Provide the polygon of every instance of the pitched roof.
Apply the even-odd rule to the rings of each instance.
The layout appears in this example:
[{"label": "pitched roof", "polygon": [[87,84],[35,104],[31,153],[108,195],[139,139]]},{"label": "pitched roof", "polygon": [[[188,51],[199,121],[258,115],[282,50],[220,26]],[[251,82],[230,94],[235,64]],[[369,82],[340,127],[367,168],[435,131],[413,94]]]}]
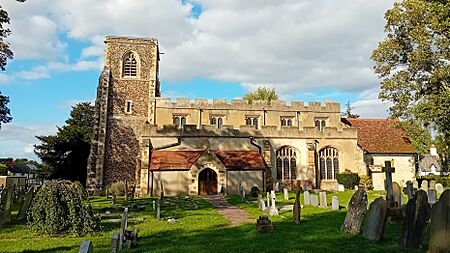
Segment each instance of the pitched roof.
[{"label": "pitched roof", "polygon": [[431,170],[432,165],[434,165],[436,169],[436,171],[441,172],[442,170],[441,161],[439,156],[434,156],[430,154],[425,154],[419,163],[419,169],[424,172],[430,172]]},{"label": "pitched roof", "polygon": [[358,144],[365,150],[370,153],[400,154],[405,153],[416,153],[414,148],[404,129],[398,126],[399,120],[397,119],[362,119],[348,118],[342,121],[357,129],[358,139]]},{"label": "pitched roof", "polygon": [[266,165],[261,155],[258,151],[218,151],[214,153],[218,157],[228,170],[261,170],[266,168]]},{"label": "pitched roof", "polygon": [[32,174],[36,173],[36,169],[38,168],[32,164],[13,164],[8,170],[9,172],[14,173],[19,173]]}]

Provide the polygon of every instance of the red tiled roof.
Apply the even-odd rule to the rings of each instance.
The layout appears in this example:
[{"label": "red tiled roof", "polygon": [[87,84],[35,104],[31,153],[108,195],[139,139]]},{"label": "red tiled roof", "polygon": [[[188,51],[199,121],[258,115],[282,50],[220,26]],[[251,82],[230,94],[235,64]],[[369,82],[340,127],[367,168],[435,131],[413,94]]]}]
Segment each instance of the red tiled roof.
[{"label": "red tiled roof", "polygon": [[357,129],[358,139],[358,144],[365,150],[370,153],[392,153],[396,154],[403,153],[415,153],[415,150],[408,137],[404,129],[398,126],[399,120],[397,119],[359,119],[350,118],[342,120],[346,123]]},{"label": "red tiled roof", "polygon": [[154,151],[152,154],[150,166],[150,170],[189,170],[201,155],[205,151],[201,150],[178,150],[176,151]]},{"label": "red tiled roof", "polygon": [[262,157],[258,151],[218,151],[214,153],[218,157],[228,170],[261,170],[266,168],[266,165]]}]

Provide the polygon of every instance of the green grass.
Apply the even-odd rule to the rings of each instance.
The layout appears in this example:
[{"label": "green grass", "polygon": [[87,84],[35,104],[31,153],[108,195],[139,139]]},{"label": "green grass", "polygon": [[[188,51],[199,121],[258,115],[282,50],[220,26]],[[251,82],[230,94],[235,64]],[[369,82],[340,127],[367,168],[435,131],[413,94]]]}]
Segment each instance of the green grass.
[{"label": "green grass", "polygon": [[[331,212],[331,208],[324,209],[307,206],[302,209],[302,220],[300,224],[293,224],[292,219],[292,212],[288,211],[281,212],[279,216],[270,218],[274,225],[274,231],[266,234],[256,233],[255,223],[248,223],[235,227],[228,227],[229,222],[218,214],[207,202],[198,197],[188,197],[166,198],[165,207],[162,212],[163,221],[155,219],[151,207],[151,198],[138,199],[131,202],[125,202],[119,198],[115,206],[111,206],[111,201],[101,197],[96,197],[91,200],[95,213],[103,213],[107,210],[111,211],[113,218],[119,218],[124,206],[130,206],[130,222],[129,227],[139,231],[138,246],[125,252],[308,252],[415,252],[400,249],[397,245],[400,229],[399,225],[388,224],[385,233],[385,240],[379,244],[366,240],[361,236],[352,236],[342,232],[340,228],[345,216],[346,209]],[[78,252],[81,241],[86,240],[92,240],[95,252],[110,252],[111,235],[120,228],[120,223],[102,221],[103,231],[79,238],[66,236],[54,238],[30,233],[25,223],[14,222],[6,225],[0,232],[0,252]],[[254,201],[242,200],[236,196],[227,196],[228,201],[246,210],[255,218],[263,214],[257,207]],[[346,206],[354,191],[326,194],[330,204],[332,195],[338,195],[341,206]],[[290,204],[294,202],[295,193],[291,192],[289,201],[281,201],[282,194],[277,195],[280,205]],[[146,209],[142,211],[138,211],[131,208],[132,204],[145,205]],[[384,193],[371,191],[369,197],[370,201]],[[166,220],[171,217],[175,218],[177,222],[171,223]]]}]

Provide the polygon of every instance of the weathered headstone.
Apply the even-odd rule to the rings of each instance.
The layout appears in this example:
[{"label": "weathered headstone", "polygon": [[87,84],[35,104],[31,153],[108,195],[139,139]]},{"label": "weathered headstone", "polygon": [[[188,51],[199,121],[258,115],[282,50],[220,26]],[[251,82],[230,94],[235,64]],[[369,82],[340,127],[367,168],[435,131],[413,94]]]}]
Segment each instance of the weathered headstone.
[{"label": "weathered headstone", "polygon": [[406,206],[406,215],[404,219],[399,245],[406,248],[419,248],[422,243],[424,235],[426,228],[426,224],[430,216],[431,209],[428,201],[428,197],[426,192],[422,190],[418,190],[413,199],[409,200]]},{"label": "weathered headstone", "polygon": [[323,191],[319,193],[320,201],[320,207],[322,208],[326,208],[327,206],[327,202],[326,193],[327,192]]},{"label": "weathered headstone", "polygon": [[284,200],[289,200],[289,196],[288,189],[286,188],[283,189],[284,196]]},{"label": "weathered headstone", "polygon": [[154,212],[156,209],[156,202],[155,200],[151,203],[154,205],[152,205]]},{"label": "weathered headstone", "polygon": [[275,182],[274,185],[273,190],[275,191],[279,191],[279,182]]},{"label": "weathered headstone", "polygon": [[267,216],[260,216],[257,220],[256,224],[256,228],[258,232],[269,232],[273,230],[273,226],[270,220]]},{"label": "weathered headstone", "polygon": [[301,212],[300,197],[300,190],[297,190],[296,192],[296,196],[293,211],[293,219],[295,223],[300,223]]},{"label": "weathered headstone", "polygon": [[398,201],[397,204],[394,198],[393,188],[392,175],[392,171],[396,168],[391,167],[391,161],[385,161],[385,165],[383,168],[383,169],[385,173],[385,181],[386,199],[389,207],[397,207],[398,205]]},{"label": "weathered headstone", "polygon": [[271,194],[271,205],[269,209],[269,215],[274,216],[279,215],[278,209],[276,207],[276,196],[274,191],[272,189]]},{"label": "weathered headstone", "polygon": [[347,213],[343,224],[341,229],[345,232],[355,235],[359,234],[362,221],[365,213],[367,209],[368,198],[367,194],[364,189],[360,189],[355,192],[350,200]]},{"label": "weathered headstone", "polygon": [[407,195],[408,199],[409,200],[413,198],[414,196],[415,191],[413,186],[413,182],[409,181],[406,182],[406,186],[403,190],[403,192]]},{"label": "weathered headstone", "polygon": [[264,212],[265,210],[266,212],[266,206],[264,200],[260,199],[259,202],[259,206],[260,210]]},{"label": "weathered headstone", "polygon": [[396,204],[393,204],[399,207],[401,207],[403,195],[401,189],[400,185],[396,182],[393,182],[392,184],[393,196],[394,202],[396,202]]},{"label": "weathered headstone", "polygon": [[258,194],[257,199],[258,208],[261,209],[261,206],[260,201],[262,198],[261,194]]},{"label": "weathered headstone", "polygon": [[429,185],[427,180],[423,180],[421,184],[421,188],[420,189],[424,190],[426,193],[427,189],[428,191]]},{"label": "weathered headstone", "polygon": [[429,190],[428,188],[428,203],[432,205],[436,203],[437,201],[437,191],[434,189],[430,188]]},{"label": "weathered headstone", "polygon": [[92,241],[88,241],[90,240],[86,241],[83,241],[78,252],[79,253],[93,253],[93,246]]},{"label": "weathered headstone", "polygon": [[372,241],[379,241],[383,238],[384,230],[386,223],[388,215],[388,207],[387,202],[382,198],[384,197],[379,197],[373,201],[370,205],[363,233],[364,237]]},{"label": "weathered headstone", "polygon": [[111,253],[119,253],[121,251],[120,247],[121,243],[120,240],[121,240],[120,236],[120,232],[116,232],[112,235],[111,244]]},{"label": "weathered headstone", "polygon": [[310,195],[309,191],[304,191],[304,205],[307,206],[305,205],[309,205],[311,204],[310,201]]},{"label": "weathered headstone", "polygon": [[19,210],[17,218],[19,219],[17,220],[24,220],[26,217],[27,212],[31,204],[34,194],[34,187],[30,187],[26,195],[25,201],[22,204]]},{"label": "weathered headstone", "polygon": [[124,235],[128,225],[128,208],[124,208],[124,211],[122,215],[121,226],[119,233],[120,233],[119,249],[122,250],[123,246],[124,239],[125,235]]},{"label": "weathered headstone", "polygon": [[319,203],[318,197],[315,195],[310,195],[310,204],[315,207],[318,207]]},{"label": "weathered headstone", "polygon": [[431,223],[429,226],[430,235],[428,253],[433,253],[450,252],[450,190],[448,189],[442,193],[438,202],[433,205],[431,212]]},{"label": "weathered headstone", "polygon": [[413,180],[412,184],[413,182],[413,188],[416,190],[420,189],[419,188],[418,181],[417,180]]},{"label": "weathered headstone", "polygon": [[344,185],[340,184],[338,184],[337,189],[339,192],[344,192],[345,190],[345,189]]},{"label": "weathered headstone", "polygon": [[332,210],[337,211],[339,211],[339,201],[337,196],[332,196]]},{"label": "weathered headstone", "polygon": [[156,208],[156,217],[158,220],[161,219],[161,202],[159,199],[156,204],[157,205]]},{"label": "weathered headstone", "polygon": [[437,183],[435,188],[436,188],[437,193],[442,194],[444,192],[444,188],[442,184],[441,183]]},{"label": "weathered headstone", "polygon": [[429,184],[429,189],[436,189],[436,181],[435,180],[431,180]]},{"label": "weathered headstone", "polygon": [[270,205],[270,195],[268,191],[267,194],[267,207],[270,207],[271,203]]},{"label": "weathered headstone", "polygon": [[6,196],[4,210],[3,218],[3,222],[11,222],[11,211],[13,198],[12,193],[12,189],[8,188],[6,190]]}]

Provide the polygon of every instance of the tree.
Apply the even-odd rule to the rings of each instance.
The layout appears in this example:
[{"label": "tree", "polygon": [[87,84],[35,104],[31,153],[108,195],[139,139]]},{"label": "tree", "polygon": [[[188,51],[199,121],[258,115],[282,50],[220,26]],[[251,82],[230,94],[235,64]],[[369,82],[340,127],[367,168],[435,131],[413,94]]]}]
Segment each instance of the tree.
[{"label": "tree", "polygon": [[385,28],[388,37],[379,44],[377,48],[373,51],[372,58],[375,62],[374,71],[382,79],[379,97],[383,100],[392,102],[390,109],[390,116],[413,121],[420,125],[425,129],[432,128],[440,138],[436,138],[436,141],[443,141],[440,152],[448,152],[450,141],[450,3],[445,0],[405,0],[394,3],[394,7],[386,12],[385,17],[387,22]]},{"label": "tree", "polygon": [[0,91],[0,130],[1,128],[1,124],[3,123],[7,123],[11,122],[12,118],[10,114],[10,110],[7,106],[7,105],[9,102],[9,97],[2,95]]},{"label": "tree", "polygon": [[84,184],[86,180],[87,168],[87,161],[90,151],[90,141],[94,123],[94,107],[89,103],[84,102],[73,106],[69,119],[66,120],[66,125],[58,129],[56,135],[40,136],[36,136],[42,144],[35,145],[35,152],[43,162],[41,175],[45,175],[49,179],[65,179],[74,181],[78,181]]},{"label": "tree", "polygon": [[358,118],[361,116],[357,114],[353,114],[353,111],[354,107],[351,107],[350,102],[349,100],[346,104],[346,111],[342,113],[342,117],[347,118]]},{"label": "tree", "polygon": [[264,87],[258,87],[256,91],[245,94],[243,98],[249,102],[250,103],[251,103],[255,100],[260,100],[267,101],[267,103],[269,103],[273,100],[278,100],[278,97],[274,88],[272,89]]}]

